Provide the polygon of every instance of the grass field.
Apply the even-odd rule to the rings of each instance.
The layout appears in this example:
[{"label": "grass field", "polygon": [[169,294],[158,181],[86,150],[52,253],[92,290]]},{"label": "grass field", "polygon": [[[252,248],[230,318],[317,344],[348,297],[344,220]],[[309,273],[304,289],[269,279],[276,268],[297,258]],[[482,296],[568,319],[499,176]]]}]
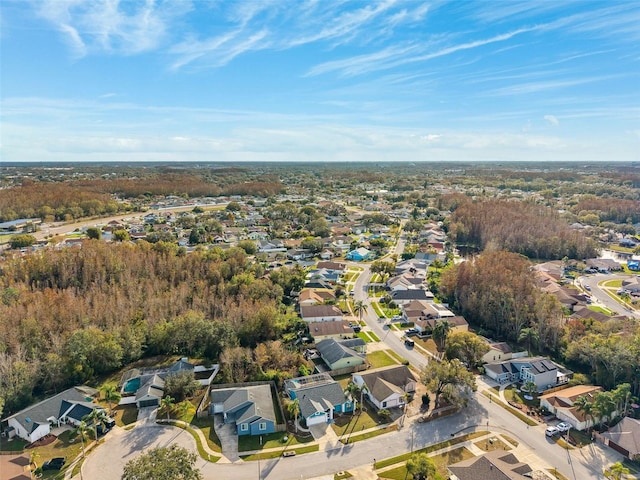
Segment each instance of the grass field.
[{"label": "grass field", "polygon": [[[454,450],[430,457],[434,462],[436,466],[437,472],[442,478],[447,478],[448,473],[447,466],[471,458],[474,456],[469,450],[463,447]],[[382,478],[394,480],[409,480],[413,478],[408,472],[405,465],[401,465],[401,466],[379,473]]]},{"label": "grass field", "polygon": [[372,368],[378,368],[398,364],[397,360],[388,355],[385,351],[375,351],[367,354],[367,361],[371,364]]}]

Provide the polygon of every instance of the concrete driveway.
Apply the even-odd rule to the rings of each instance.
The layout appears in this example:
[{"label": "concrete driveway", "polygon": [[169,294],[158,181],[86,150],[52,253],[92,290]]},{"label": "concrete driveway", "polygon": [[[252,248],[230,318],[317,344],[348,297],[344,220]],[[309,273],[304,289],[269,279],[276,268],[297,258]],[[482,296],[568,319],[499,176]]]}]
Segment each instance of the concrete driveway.
[{"label": "concrete driveway", "polygon": [[[238,454],[238,437],[235,424],[231,423],[225,424],[224,419],[222,414],[215,414],[214,429],[220,441],[222,453],[226,459],[232,463],[240,461],[240,458]],[[224,463],[224,458],[219,461]]]}]

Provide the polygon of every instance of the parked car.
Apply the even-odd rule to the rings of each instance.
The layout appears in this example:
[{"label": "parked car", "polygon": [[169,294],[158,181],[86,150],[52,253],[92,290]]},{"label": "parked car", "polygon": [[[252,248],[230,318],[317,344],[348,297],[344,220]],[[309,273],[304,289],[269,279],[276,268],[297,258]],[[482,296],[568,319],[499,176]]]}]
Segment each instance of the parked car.
[{"label": "parked car", "polygon": [[361,331],[361,327],[358,325],[352,325],[351,327],[355,333],[359,333]]},{"label": "parked car", "polygon": [[414,347],[415,343],[413,340],[409,339],[405,339],[404,344],[408,347]]},{"label": "parked car", "polygon": [[549,427],[547,427],[545,431],[545,435],[548,437],[554,437],[554,436],[559,434],[560,432],[558,428],[551,426]]},{"label": "parked car", "polygon": [[584,285],[584,287],[587,291],[591,291],[591,287],[588,285]]},{"label": "parked car", "polygon": [[63,457],[55,457],[50,460],[45,462],[42,466],[42,470],[60,470],[64,465],[66,461],[67,460]]},{"label": "parked car", "polygon": [[296,455],[296,452],[292,450],[293,451],[286,451],[281,455],[284,457],[291,457]]},{"label": "parked car", "polygon": [[409,328],[405,333],[405,335],[409,337],[409,336],[413,336],[418,335],[419,331],[418,330],[414,328]]},{"label": "parked car", "polygon": [[560,424],[556,425],[556,428],[560,431],[558,432],[564,433],[568,431],[571,427],[571,425],[565,422],[561,422]]}]

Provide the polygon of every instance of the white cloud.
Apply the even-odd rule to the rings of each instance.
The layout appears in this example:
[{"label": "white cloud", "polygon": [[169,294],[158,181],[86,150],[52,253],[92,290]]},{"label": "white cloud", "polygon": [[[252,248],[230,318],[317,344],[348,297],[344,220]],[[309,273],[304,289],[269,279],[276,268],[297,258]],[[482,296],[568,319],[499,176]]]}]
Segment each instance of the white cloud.
[{"label": "white cloud", "polygon": [[146,0],[136,3],[128,1],[122,3],[118,0],[45,0],[34,2],[37,13],[55,26],[70,44],[75,56],[80,57],[93,53],[101,52],[131,55],[153,50],[159,46],[167,35],[168,27],[170,22],[190,10],[191,6],[189,1],[162,1]]},{"label": "white cloud", "polygon": [[553,115],[545,115],[543,118],[552,125],[554,126],[558,126],[559,125],[559,121],[557,117]]}]

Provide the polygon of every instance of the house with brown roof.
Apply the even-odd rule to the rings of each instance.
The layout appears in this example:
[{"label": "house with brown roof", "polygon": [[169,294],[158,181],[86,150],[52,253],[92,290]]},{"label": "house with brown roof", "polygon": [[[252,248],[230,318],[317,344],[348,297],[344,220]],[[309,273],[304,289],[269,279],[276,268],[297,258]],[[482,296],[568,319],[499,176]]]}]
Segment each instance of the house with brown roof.
[{"label": "house with brown roof", "polygon": [[352,381],[360,388],[366,387],[365,394],[366,398],[379,409],[397,407],[403,407],[405,404],[405,395],[414,393],[416,389],[417,379],[408,367],[404,365],[394,365],[352,374]]},{"label": "house with brown roof", "polygon": [[541,408],[545,408],[550,412],[556,415],[559,419],[568,423],[575,429],[579,430],[583,430],[593,425],[593,419],[584,415],[574,404],[579,397],[586,397],[592,402],[596,393],[602,391],[602,387],[598,386],[584,385],[578,385],[571,387],[540,396],[540,404]]},{"label": "house with brown roof", "polygon": [[462,461],[448,467],[451,474],[449,478],[453,480],[530,480],[532,469],[528,464],[519,461],[517,457],[512,453],[501,450],[496,450],[477,457],[473,457]]},{"label": "house with brown roof", "polygon": [[314,338],[316,342],[329,338],[338,339],[344,339],[349,337],[353,334],[353,330],[349,326],[349,322],[342,320],[340,321],[314,322],[309,323],[309,334]]},{"label": "house with brown roof", "polygon": [[305,288],[300,291],[298,299],[298,303],[301,305],[307,305],[324,304],[327,300],[331,301],[336,299],[335,293],[329,289],[323,289]]},{"label": "house with brown roof", "polygon": [[624,417],[619,423],[600,436],[606,445],[617,451],[630,460],[640,460],[640,420],[628,417]]},{"label": "house with brown roof", "polygon": [[341,310],[334,305],[300,305],[300,313],[303,320],[307,322],[318,322],[341,321],[343,317]]},{"label": "house with brown roof", "polygon": [[487,340],[487,343],[489,347],[489,351],[482,357],[482,363],[486,363],[497,362],[505,360],[510,360],[513,356],[513,352],[510,346],[505,342],[491,342]]}]

